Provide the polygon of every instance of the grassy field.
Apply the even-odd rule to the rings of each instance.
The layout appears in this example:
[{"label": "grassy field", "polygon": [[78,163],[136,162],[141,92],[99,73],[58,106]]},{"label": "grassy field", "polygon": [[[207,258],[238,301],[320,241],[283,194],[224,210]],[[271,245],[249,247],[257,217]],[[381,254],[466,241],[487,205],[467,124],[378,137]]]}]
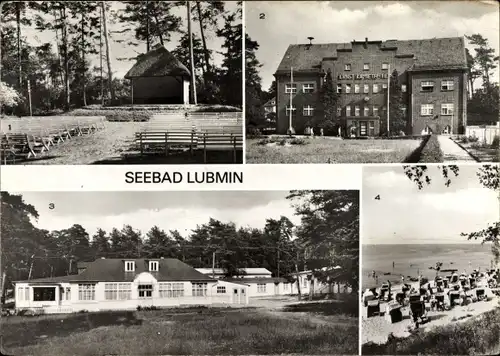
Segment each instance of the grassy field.
[{"label": "grassy field", "polygon": [[116,312],[63,315],[49,315],[37,317],[10,317],[1,319],[4,352],[16,355],[92,355],[115,354],[125,355],[190,354],[223,355],[232,354],[281,354],[288,353],[311,354],[358,354],[358,318],[337,312],[343,308],[335,308],[335,313],[323,313],[324,303],[316,303],[323,306],[318,311],[304,310],[293,310],[279,311],[260,308],[228,309],[209,308],[171,309],[148,311]]},{"label": "grassy field", "polygon": [[262,144],[264,139],[246,139],[246,163],[320,163],[397,163],[404,162],[407,157],[420,146],[421,139],[375,140],[341,140],[324,137],[318,137],[314,138],[304,138],[305,144],[299,144],[283,145],[273,142]]},{"label": "grassy field", "polygon": [[410,336],[406,338],[391,338],[385,345],[379,345],[372,343],[363,345],[362,350],[362,355],[457,355],[498,355],[500,351],[500,308],[495,309],[468,321],[435,328],[428,332],[415,332]]}]

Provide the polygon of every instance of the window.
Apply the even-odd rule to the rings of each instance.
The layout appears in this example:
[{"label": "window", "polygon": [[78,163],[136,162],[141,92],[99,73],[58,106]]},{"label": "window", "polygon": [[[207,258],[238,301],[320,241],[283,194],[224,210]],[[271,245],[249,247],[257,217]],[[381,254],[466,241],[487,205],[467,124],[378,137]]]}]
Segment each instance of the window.
[{"label": "window", "polygon": [[308,105],[303,107],[303,116],[313,116],[314,112],[314,108],[312,106]]},{"label": "window", "polygon": [[373,106],[372,110],[373,116],[378,116],[379,112],[379,108],[377,106]]},{"label": "window", "polygon": [[135,271],[135,262],[133,261],[126,261],[125,264],[125,271],[127,272],[131,272]]},{"label": "window", "polygon": [[366,93],[369,93],[369,84],[364,84],[364,91],[362,92]]},{"label": "window", "polygon": [[359,84],[355,84],[354,87],[354,91],[355,93],[359,93],[360,91],[360,86]]},{"label": "window", "polygon": [[313,93],[315,89],[315,84],[313,83],[306,83],[302,85],[303,94],[304,93]]},{"label": "window", "polygon": [[288,291],[289,288],[289,284],[288,283],[284,283],[284,290],[287,291]]},{"label": "window", "polygon": [[452,91],[454,88],[454,81],[452,80],[444,80],[442,81],[441,82],[441,91]]},{"label": "window", "polygon": [[359,116],[360,114],[360,108],[359,106],[355,106],[355,116]]},{"label": "window", "polygon": [[369,107],[365,106],[364,109],[364,114],[362,115],[367,116],[369,115]]},{"label": "window", "polygon": [[295,94],[297,91],[297,84],[293,83],[286,83],[285,86],[285,93],[289,94],[291,93]]},{"label": "window", "polygon": [[78,285],[79,295],[79,300],[95,300],[95,285],[93,284],[80,284]]},{"label": "window", "polygon": [[184,295],[184,284],[182,283],[170,283],[160,282],[159,285],[159,297],[162,298],[174,298],[183,297]]},{"label": "window", "polygon": [[152,284],[140,284],[138,287],[139,298],[152,298],[153,286]]},{"label": "window", "polygon": [[369,70],[369,64],[368,63],[364,63],[363,66],[363,70]]},{"label": "window", "polygon": [[25,300],[24,293],[24,289],[23,287],[19,287],[17,290],[17,294],[16,299],[22,301],[20,300]]},{"label": "window", "polygon": [[340,117],[342,114],[342,107],[338,106],[340,107],[337,107],[336,112],[337,117]]},{"label": "window", "polygon": [[401,86],[401,90],[403,93],[407,92],[407,88],[406,84],[402,84]]},{"label": "window", "polygon": [[106,300],[131,300],[131,283],[105,283],[104,292]]},{"label": "window", "polygon": [[56,287],[33,287],[33,293],[34,297],[33,300],[36,301],[55,301],[56,295]]},{"label": "window", "polygon": [[72,288],[68,287],[66,289],[66,300],[71,300],[71,289]]},{"label": "window", "polygon": [[373,84],[373,93],[378,93],[379,91],[379,84]]},{"label": "window", "polygon": [[387,89],[387,83],[383,83],[382,86],[383,89]]},{"label": "window", "polygon": [[149,271],[153,272],[157,272],[158,270],[159,265],[158,261],[150,261],[149,264]]},{"label": "window", "polygon": [[351,69],[351,64],[345,64],[344,69],[346,71],[350,71]]},{"label": "window", "polygon": [[441,115],[453,115],[454,104],[452,103],[443,103],[445,104],[441,104]]},{"label": "window", "polygon": [[206,296],[207,294],[207,283],[192,283],[192,295],[195,296]]},{"label": "window", "polygon": [[347,84],[345,85],[346,87],[345,89],[347,90],[344,92],[348,93],[351,93],[351,84]]},{"label": "window", "polygon": [[260,293],[265,293],[266,291],[266,284],[257,284],[257,292]]},{"label": "window", "polygon": [[421,107],[421,115],[424,116],[429,116],[433,115],[433,108],[434,110],[433,104],[422,104]]},{"label": "window", "polygon": [[434,88],[434,82],[432,81],[424,81],[422,82],[421,83],[421,92],[432,92]]},{"label": "window", "polygon": [[307,284],[308,286],[307,282],[308,282],[306,277],[305,279],[304,277],[303,282],[303,287],[306,288],[307,288]]},{"label": "window", "polygon": [[337,93],[342,93],[342,85],[341,84],[337,84]]},{"label": "window", "polygon": [[405,117],[406,117],[407,111],[407,107],[405,106],[404,105],[401,109],[402,112]]},{"label": "window", "polygon": [[225,294],[226,292],[226,287],[224,286],[217,286],[217,294]]},{"label": "window", "polygon": [[382,70],[388,70],[388,63],[384,63],[386,62],[382,63]]},{"label": "window", "polygon": [[346,116],[351,116],[351,108],[350,106],[346,106]]},{"label": "window", "polygon": [[289,106],[287,106],[286,109],[286,115],[289,116],[290,114],[290,109],[292,113],[292,115],[295,115],[296,111],[296,108],[294,107],[291,108],[291,110]]}]

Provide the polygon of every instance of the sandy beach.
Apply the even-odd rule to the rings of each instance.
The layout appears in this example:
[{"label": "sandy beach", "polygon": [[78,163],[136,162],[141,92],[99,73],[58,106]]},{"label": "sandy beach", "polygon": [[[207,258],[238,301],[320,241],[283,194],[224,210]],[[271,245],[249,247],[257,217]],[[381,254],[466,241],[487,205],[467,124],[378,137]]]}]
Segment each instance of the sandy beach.
[{"label": "sandy beach", "polygon": [[[379,344],[387,343],[388,337],[391,333],[396,337],[406,337],[410,335],[410,331],[414,326],[413,322],[409,314],[409,307],[402,308],[403,316],[403,320],[397,323],[391,324],[382,316],[376,316],[367,318],[366,313],[366,308],[362,307],[362,344],[373,342]],[[453,323],[457,323],[469,320],[495,308],[500,306],[500,298],[496,297],[488,301],[484,301],[473,303],[467,306],[455,306],[452,310],[443,312],[434,311],[428,312],[429,322],[420,326],[424,331],[428,331],[435,327],[447,325]]]}]

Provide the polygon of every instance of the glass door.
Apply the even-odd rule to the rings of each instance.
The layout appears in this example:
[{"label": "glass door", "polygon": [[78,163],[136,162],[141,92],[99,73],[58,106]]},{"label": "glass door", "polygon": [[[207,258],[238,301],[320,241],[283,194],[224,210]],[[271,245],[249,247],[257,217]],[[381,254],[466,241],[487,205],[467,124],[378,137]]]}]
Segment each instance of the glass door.
[{"label": "glass door", "polygon": [[367,126],[368,126],[366,121],[360,121],[360,136],[367,136]]}]

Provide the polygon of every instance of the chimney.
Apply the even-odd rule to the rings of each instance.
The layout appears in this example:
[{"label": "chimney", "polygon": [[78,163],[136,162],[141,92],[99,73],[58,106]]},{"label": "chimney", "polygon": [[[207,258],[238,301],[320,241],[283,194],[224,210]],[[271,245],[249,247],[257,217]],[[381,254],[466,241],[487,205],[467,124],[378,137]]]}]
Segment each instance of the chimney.
[{"label": "chimney", "polygon": [[309,45],[312,45],[312,39],[313,41],[314,37],[307,37],[310,42],[309,41]]}]

